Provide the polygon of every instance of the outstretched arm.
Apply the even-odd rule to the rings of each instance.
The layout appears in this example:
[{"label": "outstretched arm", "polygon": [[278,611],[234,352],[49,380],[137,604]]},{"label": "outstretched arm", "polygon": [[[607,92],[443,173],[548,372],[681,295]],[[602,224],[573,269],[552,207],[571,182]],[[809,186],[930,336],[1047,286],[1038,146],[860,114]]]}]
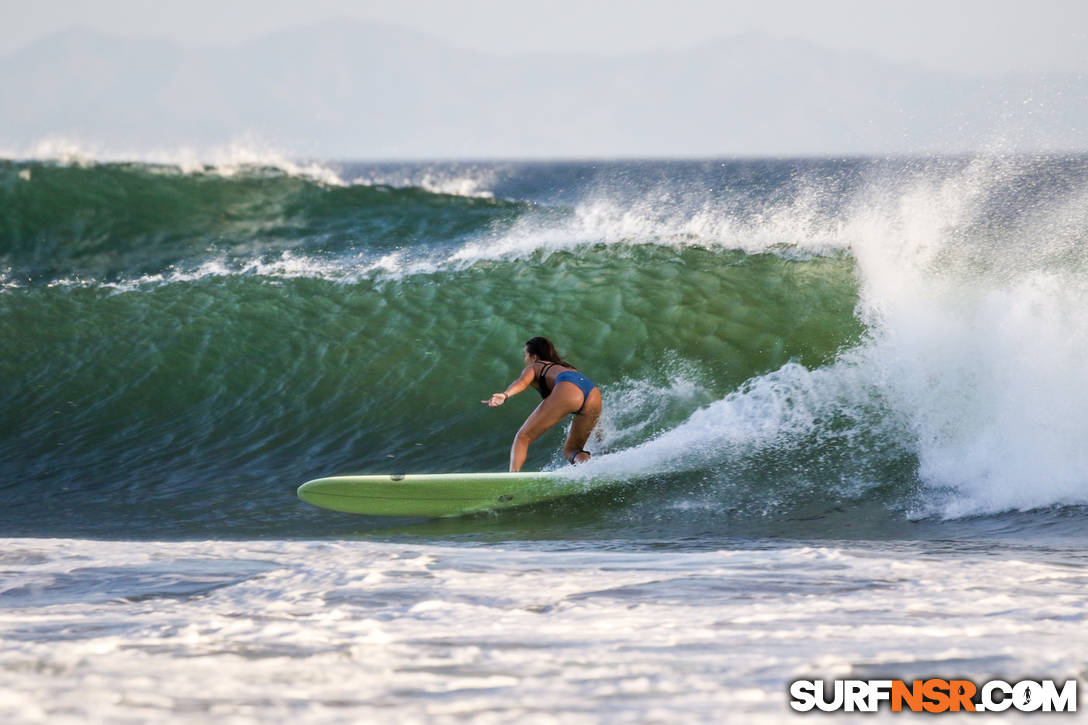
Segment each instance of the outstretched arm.
[{"label": "outstretched arm", "polygon": [[517,379],[508,386],[504,392],[492,394],[488,399],[481,402],[492,407],[496,407],[503,404],[508,398],[525,390],[532,382],[535,376],[532,363],[525,368]]}]

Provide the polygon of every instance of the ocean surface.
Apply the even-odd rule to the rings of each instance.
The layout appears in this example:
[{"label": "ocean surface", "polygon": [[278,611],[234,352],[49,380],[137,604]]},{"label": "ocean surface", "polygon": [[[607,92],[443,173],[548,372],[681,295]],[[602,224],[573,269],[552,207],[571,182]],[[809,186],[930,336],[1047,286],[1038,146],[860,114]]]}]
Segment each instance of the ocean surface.
[{"label": "ocean surface", "polygon": [[[254,153],[200,162],[178,155],[127,161],[70,153],[0,161],[0,720],[13,723],[154,722],[779,722],[790,717],[788,682],[815,677],[1076,678],[1088,682],[1088,156],[983,156],[946,158],[365,164],[300,162]],[[585,493],[522,509],[438,521],[334,514],[299,502],[294,489],[308,479],[335,474],[505,470],[512,435],[537,402],[531,391],[494,410],[479,402],[517,377],[525,339],[544,334],[602,389],[604,408],[590,463],[573,470],[561,460],[562,425],[532,445],[525,469],[560,469],[586,480]]]}]

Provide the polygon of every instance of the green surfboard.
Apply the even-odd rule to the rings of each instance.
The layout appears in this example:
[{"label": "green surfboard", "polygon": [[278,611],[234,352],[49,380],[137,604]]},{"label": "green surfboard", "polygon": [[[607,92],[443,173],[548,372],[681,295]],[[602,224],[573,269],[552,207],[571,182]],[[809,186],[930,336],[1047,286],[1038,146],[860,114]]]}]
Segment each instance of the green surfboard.
[{"label": "green surfboard", "polygon": [[316,506],[342,512],[380,516],[447,517],[510,508],[543,501],[585,491],[588,480],[566,477],[554,472],[468,473],[340,476],[315,479],[301,485],[297,492],[299,499]]}]

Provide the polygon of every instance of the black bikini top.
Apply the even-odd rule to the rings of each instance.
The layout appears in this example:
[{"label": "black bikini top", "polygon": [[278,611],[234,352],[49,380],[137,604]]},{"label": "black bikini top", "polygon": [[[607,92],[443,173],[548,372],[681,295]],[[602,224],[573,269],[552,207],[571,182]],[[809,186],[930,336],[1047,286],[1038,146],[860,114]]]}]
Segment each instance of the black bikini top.
[{"label": "black bikini top", "polygon": [[555,362],[545,362],[544,367],[541,369],[539,381],[536,388],[540,390],[542,399],[552,394],[552,389],[547,387],[547,380],[546,376],[548,369],[555,365]]},{"label": "black bikini top", "polygon": [[538,384],[538,388],[541,395],[542,399],[547,398],[551,391],[547,386],[546,375],[548,369],[557,363],[550,362],[544,363],[539,373]]},{"label": "black bikini top", "polygon": [[538,381],[538,388],[542,398],[547,398],[553,390],[547,387],[546,374],[550,367],[557,365],[568,370],[576,370],[576,368],[562,363],[547,362],[542,364],[543,366],[540,371]]}]

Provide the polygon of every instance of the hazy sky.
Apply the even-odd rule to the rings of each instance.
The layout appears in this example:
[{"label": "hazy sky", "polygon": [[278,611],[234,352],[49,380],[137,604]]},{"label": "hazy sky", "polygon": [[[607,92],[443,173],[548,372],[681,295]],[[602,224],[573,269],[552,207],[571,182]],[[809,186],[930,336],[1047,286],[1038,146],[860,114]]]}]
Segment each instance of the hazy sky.
[{"label": "hazy sky", "polygon": [[916,61],[937,68],[970,72],[1029,70],[1088,71],[1088,0],[700,0],[626,1],[558,0],[527,2],[516,0],[368,0],[0,0],[0,53],[6,54],[44,36],[77,23],[118,34],[166,36],[187,44],[230,44],[273,31],[345,16],[378,19],[421,30],[464,47],[498,53],[526,51],[591,52],[614,54],[658,48],[686,48],[712,39],[754,30],[805,38],[830,47],[869,50],[895,60]]}]

